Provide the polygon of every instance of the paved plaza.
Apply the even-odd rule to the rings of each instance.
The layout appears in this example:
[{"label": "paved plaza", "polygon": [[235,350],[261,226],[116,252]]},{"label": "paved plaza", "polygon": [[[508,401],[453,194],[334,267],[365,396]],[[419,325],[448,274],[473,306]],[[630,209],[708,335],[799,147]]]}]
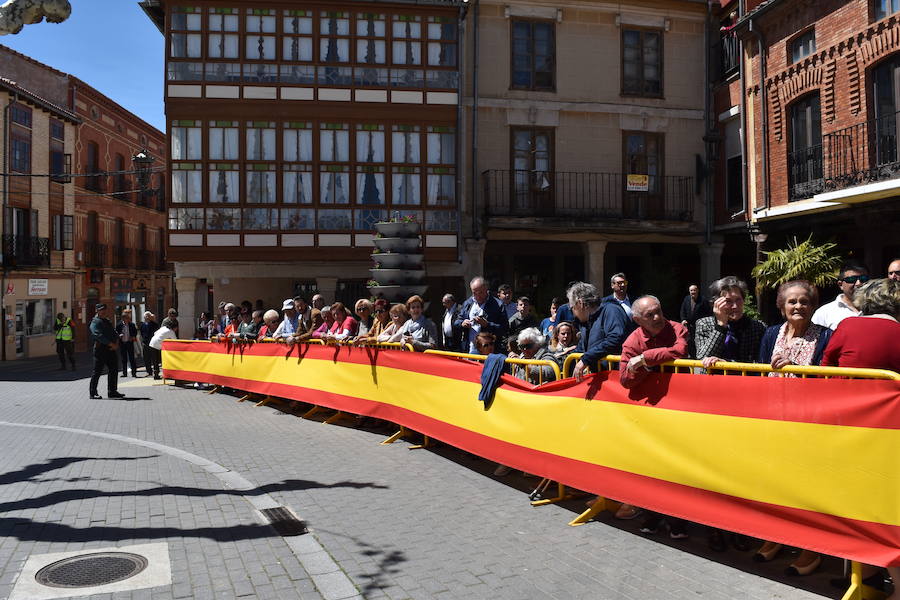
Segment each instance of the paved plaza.
[{"label": "paved plaza", "polygon": [[[705,529],[694,525],[686,542],[639,534],[636,522],[614,522],[606,516],[579,528],[567,526],[584,501],[533,508],[526,493],[537,481],[517,473],[501,479],[490,475],[496,465],[445,446],[410,451],[410,440],[383,446],[384,432],[352,427],[353,421],[331,425],[290,414],[291,405],[257,407],[234,396],[175,387],[145,377],[121,381],[126,400],[88,400],[87,372],[56,372],[54,359],[0,366],[0,598],[36,598],[22,570],[47,554],[149,546],[161,549],[169,564],[153,587],[134,589],[94,594],[91,598],[137,599],[316,598],[515,599],[787,599],[840,598],[841,592],[828,586],[828,578],[840,575],[841,561],[829,558],[820,574],[797,580],[782,575],[791,553],[763,566],[753,563],[749,552],[714,553],[707,550]],[[263,517],[260,510],[284,506],[308,524],[308,534],[283,537]],[[76,597],[86,591],[52,588],[48,597]]]}]

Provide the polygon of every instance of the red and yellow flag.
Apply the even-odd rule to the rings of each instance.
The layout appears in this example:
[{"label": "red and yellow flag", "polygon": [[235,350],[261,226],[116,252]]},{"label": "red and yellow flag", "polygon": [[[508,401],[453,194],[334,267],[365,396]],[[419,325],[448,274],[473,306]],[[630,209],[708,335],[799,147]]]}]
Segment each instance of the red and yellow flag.
[{"label": "red and yellow flag", "polygon": [[481,365],[434,355],[341,346],[259,344],[239,346],[201,342],[165,341],[162,366],[166,377],[217,384],[392,421],[480,456],[593,493],[701,523],[836,556],[884,566],[900,563],[900,382],[880,380],[808,379],[672,374],[654,374],[636,390],[622,389],[616,373],[601,372],[578,383],[570,379],[535,387],[505,375],[489,408],[479,401]]}]

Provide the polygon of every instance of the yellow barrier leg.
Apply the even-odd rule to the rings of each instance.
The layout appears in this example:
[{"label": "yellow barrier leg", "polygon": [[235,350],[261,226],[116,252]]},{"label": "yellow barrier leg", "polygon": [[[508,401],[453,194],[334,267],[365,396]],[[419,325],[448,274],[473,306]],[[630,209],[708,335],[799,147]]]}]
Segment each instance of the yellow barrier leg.
[{"label": "yellow barrier leg", "polygon": [[851,563],[850,586],[841,600],[882,600],[886,597],[886,593],[866,585],[862,581],[862,565],[858,562],[854,561]]},{"label": "yellow barrier leg", "polygon": [[423,444],[413,445],[408,448],[410,450],[421,449],[430,447],[432,445],[429,436],[423,436]]},{"label": "yellow barrier leg", "polygon": [[561,483],[557,483],[557,497],[531,501],[532,506],[541,506],[560,502],[576,498],[584,494],[575,494],[566,492],[566,486]]},{"label": "yellow barrier leg", "polygon": [[310,417],[321,409],[321,407],[316,405],[314,405],[300,417],[305,419]]},{"label": "yellow barrier leg", "polygon": [[577,526],[582,525],[588,522],[601,512],[605,510],[609,510],[611,511],[617,509],[619,503],[599,496],[590,508],[574,519],[568,524],[571,526]]},{"label": "yellow barrier leg", "polygon": [[254,405],[257,407],[264,406],[274,401],[276,399],[268,395]]},{"label": "yellow barrier leg", "polygon": [[380,443],[382,445],[386,445],[391,444],[402,438],[403,436],[407,435],[408,432],[405,427],[401,426],[399,431],[389,437]]},{"label": "yellow barrier leg", "polygon": [[214,386],[213,388],[207,391],[206,390],[206,394],[211,394],[216,393],[221,389],[220,386]]},{"label": "yellow barrier leg", "polygon": [[243,402],[249,399],[250,399],[254,398],[254,394],[251,394],[249,393],[239,399],[238,402]]},{"label": "yellow barrier leg", "polygon": [[323,421],[323,424],[331,424],[347,416],[346,414],[341,411],[337,411],[337,412],[329,417]]}]

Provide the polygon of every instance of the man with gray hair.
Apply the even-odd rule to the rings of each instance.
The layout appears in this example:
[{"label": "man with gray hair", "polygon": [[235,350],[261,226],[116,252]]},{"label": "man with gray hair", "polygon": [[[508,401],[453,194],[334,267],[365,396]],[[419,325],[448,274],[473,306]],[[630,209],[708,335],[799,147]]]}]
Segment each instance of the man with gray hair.
[{"label": "man with gray hair", "polygon": [[647,295],[636,299],[632,305],[633,319],[639,326],[628,337],[623,344],[620,365],[620,381],[624,387],[630,389],[641,383],[649,373],[650,369],[669,361],[687,356],[688,333],[686,327],[680,323],[667,320],[663,314],[660,302],[655,296]]},{"label": "man with gray hair", "polygon": [[603,302],[596,287],[590,283],[576,282],[566,292],[572,312],[582,328],[578,351],[584,353],[573,370],[573,376],[580,381],[586,369],[597,370],[599,361],[606,355],[620,353],[623,342],[634,326],[618,303]]},{"label": "man with gray hair", "polygon": [[470,285],[472,296],[464,302],[453,324],[463,329],[465,337],[464,347],[469,353],[478,354],[475,344],[475,339],[479,333],[493,333],[499,341],[505,336],[508,326],[508,319],[505,312],[497,301],[491,297],[485,278],[478,276],[471,280]]}]

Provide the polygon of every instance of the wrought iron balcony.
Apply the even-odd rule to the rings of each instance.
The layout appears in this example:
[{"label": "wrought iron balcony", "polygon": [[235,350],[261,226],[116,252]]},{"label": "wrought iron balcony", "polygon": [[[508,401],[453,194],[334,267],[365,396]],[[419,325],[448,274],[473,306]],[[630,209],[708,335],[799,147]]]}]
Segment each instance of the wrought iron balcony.
[{"label": "wrought iron balcony", "polygon": [[164,271],[168,269],[168,264],[166,260],[165,256],[163,252],[158,251],[154,253],[154,269],[158,271]]},{"label": "wrought iron balcony", "polygon": [[129,268],[131,265],[131,261],[132,249],[122,246],[112,246],[111,249],[112,255],[111,260],[113,268]]},{"label": "wrought iron balcony", "polygon": [[50,247],[49,238],[45,238],[9,235],[2,235],[3,257],[3,267],[8,268],[44,266],[50,266]]},{"label": "wrought iron balcony", "polygon": [[147,250],[135,250],[135,268],[139,270],[149,270],[152,259],[152,253]]},{"label": "wrought iron balcony", "polygon": [[92,267],[103,267],[108,266],[106,263],[108,246],[93,242],[86,242],[84,245],[84,254],[83,261],[85,266]]},{"label": "wrought iron balcony", "polygon": [[715,79],[716,75],[719,81],[724,80],[734,74],[739,70],[740,52],[740,42],[736,36],[727,34],[722,36],[718,42],[713,46],[712,53],[713,65],[718,67],[712,74]]},{"label": "wrought iron balcony", "polygon": [[693,178],[686,176],[650,176],[648,191],[626,191],[626,176],[618,173],[549,172],[532,171],[489,170],[482,173],[486,212],[491,217],[529,217],[618,220],[632,219],[689,222],[693,220],[694,198]]},{"label": "wrought iron balcony", "polygon": [[900,177],[900,141],[898,135],[899,112],[870,120],[826,134],[822,138],[822,144],[790,153],[787,158],[790,181],[789,198],[794,201],[809,198],[816,194]]}]

